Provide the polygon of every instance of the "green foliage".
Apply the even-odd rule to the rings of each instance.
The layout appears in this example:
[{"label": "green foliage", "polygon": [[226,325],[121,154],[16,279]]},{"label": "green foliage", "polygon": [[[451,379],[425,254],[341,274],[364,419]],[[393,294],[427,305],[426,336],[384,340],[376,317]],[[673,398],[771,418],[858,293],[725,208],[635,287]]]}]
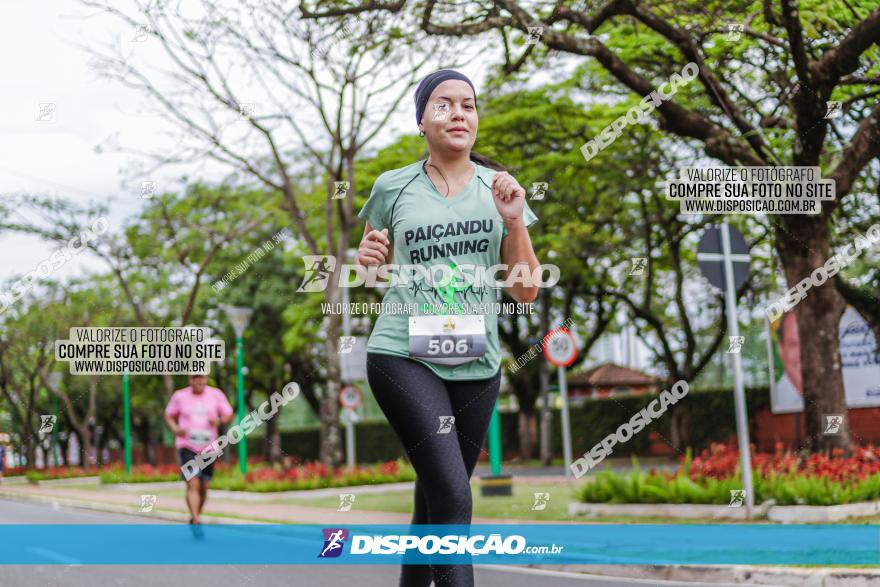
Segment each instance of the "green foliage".
[{"label": "green foliage", "polygon": [[[722,479],[703,477],[693,481],[684,470],[671,477],[664,474],[651,474],[636,469],[623,473],[602,470],[591,477],[575,494],[576,500],[586,503],[645,503],[708,504],[729,505],[731,490],[742,490],[742,482],[739,476]],[[753,481],[756,504],[772,499],[779,505],[814,505],[825,506],[870,501],[880,499],[880,475],[874,475],[866,479],[841,482],[822,477],[793,474],[764,476],[755,470]]]},{"label": "green foliage", "polygon": [[[687,0],[675,3],[638,3],[685,35],[694,35],[708,69],[751,128],[745,136],[731,121],[701,80],[681,85],[673,101],[716,124],[707,137],[673,136],[668,130],[673,118],[650,114],[651,123],[633,125],[591,161],[585,162],[578,148],[641,100],[595,59],[581,55],[563,60],[540,44],[520,72],[510,76],[498,70],[480,99],[480,130],[476,150],[503,163],[526,189],[534,182],[549,183],[546,200],[529,202],[540,219],[531,236],[539,260],[558,264],[564,280],[550,297],[552,321],[558,319],[566,298],[574,302],[564,310],[584,326],[595,320],[598,308],[629,296],[655,320],[629,317],[653,344],[662,331],[678,360],[685,352],[684,317],[676,313],[675,262],[682,260],[682,284],[700,283],[693,252],[704,219],[677,220],[676,204],[665,200],[660,183],[683,165],[717,164],[723,129],[742,144],[748,136],[759,136],[766,145],[768,164],[792,164],[798,139],[815,129],[796,128],[790,90],[797,79],[779,4],[747,0],[712,2]],[[23,413],[24,428],[34,428],[37,413],[51,413],[51,398],[34,375],[36,367],[50,364],[51,344],[73,326],[119,326],[139,323],[131,306],[136,301],[151,325],[198,323],[217,328],[232,351],[230,326],[216,308],[218,303],[245,305],[256,309],[246,340],[250,404],[284,384],[284,364],[296,365],[294,377],[307,373],[321,384],[322,296],[293,293],[302,275],[302,242],[296,241],[286,253],[278,248],[245,271],[219,294],[209,287],[281,227],[290,226],[288,203],[271,191],[194,182],[181,194],[157,194],[102,250],[116,265],[111,271],[67,284],[67,291],[54,283],[20,301],[2,316],[4,377],[24,402],[6,399],[2,416]],[[620,63],[656,87],[679,71],[688,60],[678,45],[628,13],[607,18],[593,33]],[[880,75],[880,45],[866,48],[850,83],[836,85],[828,99],[847,102],[846,115],[827,135],[820,162],[824,175],[840,161],[847,138],[876,101],[874,80]],[[877,0],[802,0],[797,11],[809,57],[815,59],[839,46],[841,38],[876,8]],[[575,450],[586,451],[652,399],[643,397],[602,400],[572,410]],[[851,242],[849,228],[863,229],[877,220],[876,165],[866,167],[831,220],[834,247]],[[361,209],[378,174],[425,157],[425,142],[412,132],[369,157],[358,158],[353,189],[355,210]],[[731,393],[692,393],[687,404],[691,412],[693,445],[699,447],[733,433]],[[316,235],[335,234],[326,224],[328,175],[312,166],[292,165],[293,183],[309,229]],[[742,305],[756,308],[759,296],[774,290],[775,258],[766,236],[773,226],[768,219],[738,218],[734,222],[756,246],[753,250],[754,286]],[[359,49],[423,40],[423,33],[396,19],[370,20],[368,13],[358,15]],[[132,396],[135,423],[150,422],[154,436],[166,398],[160,377],[135,378]],[[711,319],[720,316],[719,300],[712,293],[682,300],[689,311],[699,308],[694,325],[697,357],[717,330]],[[403,454],[386,424],[358,425],[362,451],[372,455]],[[119,423],[119,377],[103,377],[98,383],[97,417],[107,429]],[[868,252],[844,272],[871,300],[880,286],[877,256]],[[64,204],[39,197],[49,228],[28,231],[57,242],[62,229],[77,228]],[[650,257],[656,279],[650,284],[636,279],[616,279],[611,269],[628,264],[631,257]],[[668,415],[616,450],[621,454],[646,451],[651,430],[668,437]],[[524,317],[522,331],[500,323],[508,348],[537,336],[537,319]],[[288,453],[317,454],[314,429],[286,436]],[[62,385],[82,414],[90,388],[87,379],[66,376]],[[0,229],[21,230],[14,203],[0,203]],[[213,371],[214,383],[230,392],[234,387],[232,360]],[[506,447],[517,446],[516,414],[503,414],[502,421]],[[259,221],[212,254],[210,245],[234,229]],[[586,37],[580,25],[556,19],[554,31]],[[750,414],[767,405],[767,391],[753,391],[749,397]],[[757,33],[730,38],[726,25],[745,22]],[[351,301],[375,301],[381,292],[357,288]],[[525,410],[536,386],[521,385],[517,393]],[[464,3],[459,13],[479,19],[477,3]],[[549,17],[550,4],[533,7],[536,19]],[[257,168],[266,168],[265,151],[255,158]],[[355,228],[349,246],[356,246],[363,234]],[[58,426],[70,430],[63,407]],[[523,34],[516,30],[513,44],[520,48]],[[125,292],[115,280],[117,275],[127,278]],[[198,291],[189,290],[197,275],[202,284]],[[339,29],[318,24],[325,34]]]},{"label": "green foliage", "polygon": [[[595,400],[570,407],[573,452],[576,456],[584,453],[653,400],[657,396],[631,396]],[[688,399],[694,425],[692,431],[693,447],[700,450],[713,442],[725,442],[735,431],[733,399],[731,390],[690,391]],[[365,421],[355,425],[358,459],[363,462],[373,462],[391,460],[406,456],[405,452],[392,428],[386,421]],[[281,446],[284,454],[297,457],[304,461],[311,461],[318,458],[319,451],[320,427],[316,425],[281,432]],[[614,456],[647,454],[650,444],[649,433],[654,429],[669,439],[669,418],[667,414],[622,445],[614,446]],[[518,444],[518,413],[501,413],[502,444],[506,453],[514,451]],[[752,416],[769,405],[769,391],[765,388],[747,389],[747,400]],[[562,454],[561,435],[553,435],[553,454]],[[263,439],[255,436],[248,444],[250,450],[256,455]],[[559,430],[561,422],[559,410],[552,410],[553,430]],[[691,460],[692,451],[688,448],[685,452],[687,467]]]},{"label": "green foliage", "polygon": [[180,475],[179,471],[166,473],[154,472],[147,474],[135,470],[130,473],[126,473],[124,469],[118,468],[109,470],[102,471],[99,476],[102,484],[131,483],[142,483],[175,481],[180,479]]},{"label": "green foliage", "polygon": [[336,474],[330,474],[318,476],[308,476],[295,479],[247,479],[234,469],[216,474],[212,480],[212,487],[222,489],[240,491],[269,492],[319,489],[333,487],[343,487],[392,483],[414,481],[416,477],[414,468],[401,460],[397,460],[397,473],[386,472],[379,466],[371,468],[361,468],[354,471],[341,470]]},{"label": "green foliage", "polygon": [[832,480],[824,477],[784,475],[776,475],[763,478],[759,474],[756,478],[756,495],[774,499],[780,505],[833,505],[869,501],[880,499],[880,475],[874,475],[862,480],[853,480],[846,483]]},{"label": "green foliage", "polygon": [[241,478],[218,478],[212,481],[212,488],[240,491],[267,492],[320,489],[334,487],[345,487],[365,485],[374,485],[412,481],[416,480],[414,471],[409,474],[403,474],[396,476],[377,474],[368,474],[354,475],[339,479],[317,478],[292,481],[262,481],[250,483]]},{"label": "green foliage", "polygon": [[85,477],[90,477],[98,475],[98,469],[85,469],[74,467],[69,468],[61,467],[41,470],[33,469],[29,469],[25,471],[25,477],[29,482],[34,483],[39,481],[59,479],[69,479]]},{"label": "green foliage", "polygon": [[[589,450],[657,397],[655,395],[595,399],[570,407],[573,455],[577,456]],[[697,450],[708,447],[711,442],[724,442],[735,433],[735,424],[733,395],[731,389],[716,389],[699,391],[691,390],[684,400],[691,414],[691,446]],[[624,443],[614,447],[614,456],[625,456],[634,454],[647,455],[651,442],[649,436],[652,431],[659,432],[666,440],[670,438],[670,411]],[[518,414],[501,413],[502,445],[509,451],[518,445]],[[751,417],[769,406],[769,392],[767,386],[746,389],[747,403]],[[561,430],[561,417],[559,410],[552,410],[552,430]],[[553,454],[562,454],[561,435],[555,434],[552,439]]]},{"label": "green foliage", "polygon": [[741,488],[741,482],[736,479],[728,479],[724,480],[708,479],[700,483],[696,483],[683,474],[668,480],[664,475],[654,475],[636,469],[624,474],[607,471],[600,471],[575,494],[579,501],[591,503],[656,503],[729,504],[731,490]]},{"label": "green foliage", "polygon": [[[366,421],[356,424],[355,429],[358,462],[375,462],[393,460],[404,457],[406,453],[394,431],[386,421]],[[281,431],[281,443],[283,454],[297,457],[303,461],[310,461],[315,460],[319,457],[320,435],[320,427],[316,425],[301,428],[294,431]],[[260,447],[260,440],[249,441],[249,446]]]}]

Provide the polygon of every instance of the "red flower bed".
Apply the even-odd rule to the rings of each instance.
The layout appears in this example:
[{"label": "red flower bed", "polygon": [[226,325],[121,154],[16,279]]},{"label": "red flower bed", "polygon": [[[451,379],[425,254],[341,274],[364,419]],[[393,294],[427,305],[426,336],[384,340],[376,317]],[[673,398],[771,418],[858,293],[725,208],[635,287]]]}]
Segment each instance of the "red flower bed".
[{"label": "red flower bed", "polygon": [[292,481],[314,479],[319,479],[329,477],[333,477],[346,476],[343,467],[331,473],[327,466],[319,462],[305,463],[307,464],[291,467],[279,467],[275,468],[269,467],[257,469],[247,473],[245,477],[246,482],[251,483],[261,481],[281,481],[285,480]]},{"label": "red flower bed", "polygon": [[28,469],[24,472],[30,482],[34,482],[53,479],[64,479],[93,476],[98,476],[103,470],[95,466],[87,467],[68,467],[60,466],[58,467],[47,467],[43,469]]},{"label": "red flower bed", "polygon": [[292,467],[267,467],[253,469],[245,475],[245,481],[249,484],[257,482],[278,481],[304,481],[326,479],[343,480],[355,477],[362,477],[379,475],[395,477],[402,473],[398,461],[390,461],[367,467],[358,466],[350,467],[341,467],[331,470],[325,464],[315,461]]},{"label": "red flower bed", "polygon": [[67,478],[85,476],[97,476],[101,471],[97,466],[83,467],[76,466],[72,467],[59,466],[57,467],[46,467],[42,469],[29,469],[38,472],[47,478]]},{"label": "red flower bed", "polygon": [[[179,464],[165,464],[156,466],[149,464],[132,465],[130,474],[125,472],[124,466],[119,463],[115,463],[109,467],[102,470],[101,478],[103,483],[133,483],[159,481],[170,481],[179,479],[181,470]],[[219,472],[228,472],[232,467],[223,463],[215,463],[215,470]]]},{"label": "red flower bed", "polygon": [[[766,477],[773,475],[795,475],[809,477],[818,477],[840,482],[866,479],[880,472],[880,448],[869,445],[862,447],[854,447],[851,456],[845,458],[843,450],[835,449],[830,454],[816,453],[803,457],[791,451],[784,450],[782,443],[777,443],[775,453],[755,453],[752,446],[752,467]],[[726,479],[734,476],[739,468],[739,454],[735,447],[715,443],[692,460],[689,473],[692,480],[703,478]]]},{"label": "red flower bed", "polygon": [[[132,474],[142,476],[151,476],[171,474],[180,472],[180,467],[175,464],[168,464],[155,466],[150,464],[141,464],[139,465],[133,465],[131,469]],[[117,465],[113,468],[124,470],[124,465],[122,466]]]}]

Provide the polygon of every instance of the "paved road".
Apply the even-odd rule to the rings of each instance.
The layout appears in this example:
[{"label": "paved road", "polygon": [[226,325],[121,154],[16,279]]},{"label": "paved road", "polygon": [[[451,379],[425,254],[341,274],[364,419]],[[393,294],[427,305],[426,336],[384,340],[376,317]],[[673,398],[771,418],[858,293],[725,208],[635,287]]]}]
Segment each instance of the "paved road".
[{"label": "paved road", "polygon": [[0,532],[3,524],[148,524],[168,524],[164,520],[140,516],[109,513],[76,508],[69,508],[52,504],[29,503],[22,501],[0,499]]},{"label": "paved road", "polygon": [[[318,567],[299,565],[173,565],[100,565],[48,564],[44,565],[15,565],[0,567],[0,586],[5,587],[44,587],[68,586],[77,587],[114,586],[137,587],[177,585],[188,587],[255,586],[280,586],[337,587],[341,585],[356,585],[366,587],[385,587],[397,585],[397,567],[374,565]],[[530,587],[536,585],[551,587],[597,587],[602,586],[623,587],[627,586],[698,587],[705,584],[633,580],[514,567],[475,566],[476,584],[481,587]],[[6,531],[3,524],[97,524],[168,523],[143,517],[16,501],[0,500],[0,532]],[[49,560],[62,563],[70,563],[63,553],[47,551],[44,555]]]}]

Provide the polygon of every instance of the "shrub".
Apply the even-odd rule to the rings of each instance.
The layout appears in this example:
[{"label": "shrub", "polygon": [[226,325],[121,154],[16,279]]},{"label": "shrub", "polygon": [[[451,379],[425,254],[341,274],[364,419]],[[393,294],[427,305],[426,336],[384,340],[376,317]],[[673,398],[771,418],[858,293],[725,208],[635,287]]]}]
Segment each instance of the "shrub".
[{"label": "shrub", "polygon": [[172,481],[176,480],[180,478],[180,466],[173,464],[155,466],[148,464],[132,466],[131,473],[127,473],[123,467],[115,466],[101,473],[101,482],[105,484],[120,483],[140,483],[149,482]]},{"label": "shrub", "polygon": [[331,470],[321,463],[314,462],[292,467],[268,466],[256,467],[243,476],[232,472],[222,475],[216,475],[212,483],[213,487],[222,489],[264,492],[326,488],[389,483],[415,480],[415,470],[402,460],[390,461],[367,467],[356,466],[352,468],[344,467]]},{"label": "shrub", "polygon": [[[880,499],[880,447],[857,447],[848,458],[838,449],[829,454],[817,453],[801,457],[777,445],[775,454],[752,454],[755,503],[772,499],[781,505],[831,505]],[[640,471],[635,460],[633,470],[626,473],[600,471],[576,493],[576,498],[587,503],[694,503],[729,504],[731,490],[742,488],[738,452],[730,446],[713,444],[692,461],[689,451],[674,473]]]},{"label": "shrub", "polygon": [[27,479],[31,482],[54,479],[64,479],[82,477],[95,476],[99,475],[100,471],[97,467],[49,467],[42,469],[30,469],[25,472]]}]

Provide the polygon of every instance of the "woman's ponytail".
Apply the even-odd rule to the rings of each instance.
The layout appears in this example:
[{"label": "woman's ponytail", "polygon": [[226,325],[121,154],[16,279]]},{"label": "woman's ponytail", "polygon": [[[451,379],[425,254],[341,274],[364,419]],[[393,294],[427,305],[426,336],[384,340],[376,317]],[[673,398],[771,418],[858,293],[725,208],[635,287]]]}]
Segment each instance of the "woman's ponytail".
[{"label": "woman's ponytail", "polygon": [[470,156],[470,160],[482,166],[492,169],[496,171],[508,171],[502,164],[477,153],[471,150]]}]

